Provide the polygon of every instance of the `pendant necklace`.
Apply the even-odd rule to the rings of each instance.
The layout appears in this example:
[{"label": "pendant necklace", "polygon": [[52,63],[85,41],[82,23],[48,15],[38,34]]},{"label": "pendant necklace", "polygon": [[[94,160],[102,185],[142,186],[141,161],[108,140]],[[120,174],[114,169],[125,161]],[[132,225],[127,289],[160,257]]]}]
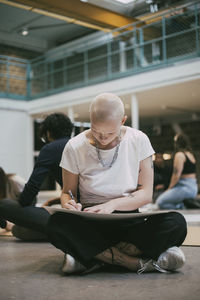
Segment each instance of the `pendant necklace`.
[{"label": "pendant necklace", "polygon": [[116,147],[112,160],[110,164],[104,162],[104,161],[101,156],[100,150],[98,146],[96,139],[95,141],[95,146],[98,158],[99,161],[102,166],[105,167],[111,168],[114,163],[116,160],[118,156],[118,153],[121,140],[121,134],[120,132],[119,138],[119,142]]}]

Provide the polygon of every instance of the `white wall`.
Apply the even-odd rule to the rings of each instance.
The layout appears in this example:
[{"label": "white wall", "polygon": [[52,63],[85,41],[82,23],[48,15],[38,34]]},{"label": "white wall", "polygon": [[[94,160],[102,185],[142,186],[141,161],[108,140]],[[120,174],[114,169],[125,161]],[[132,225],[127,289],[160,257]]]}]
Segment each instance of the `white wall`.
[{"label": "white wall", "polygon": [[23,111],[0,109],[0,166],[4,169],[6,173],[16,173],[23,177],[23,178],[27,180],[32,170],[33,166],[33,124],[32,119],[27,112]]}]

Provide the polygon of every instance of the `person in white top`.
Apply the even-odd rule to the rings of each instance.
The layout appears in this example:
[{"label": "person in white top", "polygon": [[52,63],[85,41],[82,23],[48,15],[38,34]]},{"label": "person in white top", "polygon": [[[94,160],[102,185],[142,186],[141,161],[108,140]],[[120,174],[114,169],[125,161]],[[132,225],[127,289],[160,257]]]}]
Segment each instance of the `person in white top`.
[{"label": "person in white top", "polygon": [[[85,131],[69,141],[64,149],[60,165],[63,170],[63,188],[61,198],[62,207],[69,210],[101,214],[110,214],[114,212],[138,212],[138,208],[152,201],[153,183],[153,170],[152,155],[154,151],[147,136],[142,132],[124,125],[127,118],[124,113],[124,105],[119,97],[110,93],[105,93],[97,96],[91,104],[90,111],[91,129]],[[184,256],[179,247],[186,237],[186,226],[184,218],[179,213],[172,213],[155,215],[145,218],[134,219],[128,224],[124,221],[116,224],[111,222],[98,223],[85,220],[79,215],[56,213],[49,218],[48,235],[51,242],[66,253],[63,269],[66,274],[85,270],[86,267],[93,266],[94,260],[125,267],[130,270],[142,272],[158,269],[163,271],[176,269],[182,266],[184,262]],[[80,204],[77,200],[78,187],[80,194]],[[163,263],[169,255],[168,264]],[[174,228],[177,228],[174,236]]]}]

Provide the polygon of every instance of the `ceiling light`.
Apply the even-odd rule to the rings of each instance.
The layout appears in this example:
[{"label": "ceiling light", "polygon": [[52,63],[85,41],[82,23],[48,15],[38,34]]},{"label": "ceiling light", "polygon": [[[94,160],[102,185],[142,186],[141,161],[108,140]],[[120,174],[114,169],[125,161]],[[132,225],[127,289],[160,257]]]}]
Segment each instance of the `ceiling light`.
[{"label": "ceiling light", "polygon": [[29,33],[27,28],[23,28],[21,32],[22,35],[25,36],[29,34],[27,33]]}]

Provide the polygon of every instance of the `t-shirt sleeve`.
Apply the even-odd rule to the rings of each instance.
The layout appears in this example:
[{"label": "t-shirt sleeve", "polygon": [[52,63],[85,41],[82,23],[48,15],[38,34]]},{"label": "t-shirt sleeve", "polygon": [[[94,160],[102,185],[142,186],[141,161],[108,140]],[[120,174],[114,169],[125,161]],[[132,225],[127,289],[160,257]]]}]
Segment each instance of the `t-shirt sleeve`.
[{"label": "t-shirt sleeve", "polygon": [[64,149],[61,160],[60,164],[60,168],[61,167],[66,170],[74,174],[79,174],[79,170],[77,160],[75,153],[75,151],[72,147],[70,143],[71,142],[68,142]]},{"label": "t-shirt sleeve", "polygon": [[149,139],[145,133],[141,132],[139,133],[141,133],[140,142],[139,157],[140,161],[141,161],[154,154],[155,153],[154,149],[153,149]]}]

